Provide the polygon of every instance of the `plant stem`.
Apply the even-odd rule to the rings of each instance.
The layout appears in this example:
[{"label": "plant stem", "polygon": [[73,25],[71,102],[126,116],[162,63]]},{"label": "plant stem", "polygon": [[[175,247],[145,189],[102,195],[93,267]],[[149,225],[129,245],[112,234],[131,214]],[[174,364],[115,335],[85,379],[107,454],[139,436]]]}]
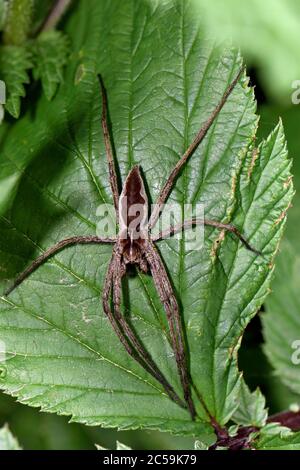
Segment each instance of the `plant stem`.
[{"label": "plant stem", "polygon": [[37,32],[37,35],[42,32],[45,31],[55,28],[55,27],[59,22],[69,6],[70,6],[72,0],[56,0],[52,8],[42,24],[39,28]]},{"label": "plant stem", "polygon": [[[260,429],[253,426],[247,426],[239,428],[236,435],[232,437],[227,434],[228,436],[220,434],[216,428],[215,429],[218,438],[217,439],[216,443],[211,446],[209,450],[214,450],[218,447],[222,447],[226,448],[230,450],[240,450],[247,449],[251,448],[251,442],[249,442],[249,437],[251,433],[259,430]],[[296,412],[290,411],[285,411],[271,416],[268,419],[268,423],[275,422],[289,428],[293,431],[300,431],[300,411]]]},{"label": "plant stem", "polygon": [[293,431],[299,431],[300,429],[300,411],[296,412],[290,411],[286,411],[284,412],[278,413],[268,418],[268,422],[277,422],[281,424],[281,425],[289,428]]}]

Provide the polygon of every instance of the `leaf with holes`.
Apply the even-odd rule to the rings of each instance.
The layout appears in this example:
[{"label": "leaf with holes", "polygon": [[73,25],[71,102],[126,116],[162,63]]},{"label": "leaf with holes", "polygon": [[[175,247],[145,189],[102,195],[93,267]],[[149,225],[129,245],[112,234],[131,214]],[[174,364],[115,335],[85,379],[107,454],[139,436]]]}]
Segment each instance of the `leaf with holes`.
[{"label": "leaf with holes", "polygon": [[[238,406],[241,384],[237,363],[237,353],[244,330],[267,295],[272,269],[272,260],[282,233],[286,211],[291,199],[290,168],[281,123],[258,149],[253,148],[257,122],[253,94],[244,75],[206,137],[178,179],[169,200],[184,213],[187,204],[203,204],[206,217],[236,225],[264,256],[258,256],[248,251],[230,234],[206,228],[203,245],[192,250],[184,238],[159,241],[159,250],[165,262],[179,302],[187,338],[194,397],[199,418],[193,423],[188,413],[169,400],[155,380],[125,353],[102,310],[101,294],[111,246],[77,246],[63,251],[45,264],[8,297],[0,300],[0,338],[5,347],[6,361],[1,363],[1,388],[24,403],[57,413],[71,415],[73,420],[88,424],[131,428],[144,427],[194,435],[203,442],[212,431],[211,423],[226,424]],[[40,96],[33,115],[29,110],[16,125],[9,129],[1,143],[1,157],[19,174],[16,189],[1,219],[0,234],[0,275],[4,287],[39,254],[59,240],[69,236],[95,234],[99,204],[112,203],[105,152],[100,123],[101,103],[96,74],[101,72],[107,89],[111,127],[120,175],[123,182],[133,164],[139,163],[146,181],[150,199],[153,203],[170,171],[219,100],[242,64],[237,50],[219,48],[204,37],[191,3],[174,0],[159,2],[124,0],[78,1],[65,24],[65,32],[71,39],[72,51],[63,83],[52,101]],[[182,393],[162,307],[150,276],[138,273],[124,281],[124,295],[130,320],[142,342],[178,393]]]}]

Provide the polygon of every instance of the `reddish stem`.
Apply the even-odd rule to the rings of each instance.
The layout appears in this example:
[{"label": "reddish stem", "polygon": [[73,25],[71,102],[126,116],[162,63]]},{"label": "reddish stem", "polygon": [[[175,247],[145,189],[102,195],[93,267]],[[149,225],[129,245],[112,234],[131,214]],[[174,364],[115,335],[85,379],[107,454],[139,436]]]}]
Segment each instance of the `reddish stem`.
[{"label": "reddish stem", "polygon": [[[210,450],[214,450],[218,447],[224,447],[230,450],[240,450],[247,449],[251,448],[251,442],[249,441],[249,437],[251,433],[260,430],[253,426],[247,426],[239,428],[236,435],[232,437],[228,435],[227,431],[222,428],[214,426],[217,437],[216,443],[210,447]],[[268,423],[275,422],[281,425],[289,428],[293,431],[300,431],[300,411],[296,412],[290,411],[285,411],[271,416],[267,419]]]}]

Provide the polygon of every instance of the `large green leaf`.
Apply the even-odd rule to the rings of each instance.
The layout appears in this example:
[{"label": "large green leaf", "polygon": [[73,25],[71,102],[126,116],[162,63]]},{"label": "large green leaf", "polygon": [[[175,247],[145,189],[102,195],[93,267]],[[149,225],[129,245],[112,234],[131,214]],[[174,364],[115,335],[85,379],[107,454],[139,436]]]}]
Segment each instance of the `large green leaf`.
[{"label": "large green leaf", "polygon": [[[2,364],[1,388],[23,402],[53,412],[72,415],[72,419],[80,422],[125,428],[147,427],[198,435],[211,432],[210,419],[206,410],[222,425],[228,421],[238,406],[241,381],[236,358],[243,331],[265,298],[272,272],[271,260],[280,238],[292,192],[282,126],[278,125],[269,138],[254,153],[252,148],[257,123],[253,93],[244,77],[236,88],[207,136],[179,178],[169,200],[178,203],[183,213],[185,203],[204,203],[206,217],[235,223],[256,248],[265,252],[264,258],[249,252],[231,236],[211,229],[205,231],[204,247],[192,251],[184,240],[165,240],[158,244],[182,308],[190,354],[191,373],[198,396],[194,393],[199,418],[194,424],[187,413],[168,399],[154,379],[125,353],[102,311],[100,298],[111,247],[74,247],[64,251],[38,270],[8,298],[2,298],[0,305],[0,338],[6,345],[7,361]],[[100,121],[100,94],[95,72],[102,72],[108,93],[110,117],[120,173],[123,181],[133,164],[140,163],[153,202],[168,174],[200,126],[208,116],[241,65],[241,59],[234,49],[222,50],[204,37],[190,2],[167,0],[162,2],[91,0],[78,2],[67,23],[66,30],[72,41],[73,51],[64,83],[51,103],[42,97],[37,104],[34,114],[29,112],[5,134],[1,148],[1,164],[14,166],[18,175],[18,184],[9,208],[1,219],[0,234],[1,277],[4,285],[43,250],[62,238],[76,234],[94,234],[97,221],[96,211],[99,204],[112,201]],[[128,298],[132,323],[149,352],[179,393],[181,388],[166,328],[166,320],[150,276],[138,276],[128,279]]]}]

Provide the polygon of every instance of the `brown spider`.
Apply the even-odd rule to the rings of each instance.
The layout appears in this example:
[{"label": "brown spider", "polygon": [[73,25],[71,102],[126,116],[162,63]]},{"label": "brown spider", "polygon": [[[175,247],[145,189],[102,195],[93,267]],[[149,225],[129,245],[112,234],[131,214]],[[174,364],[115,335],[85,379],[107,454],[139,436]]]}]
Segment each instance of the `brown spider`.
[{"label": "brown spider", "polygon": [[[5,296],[13,291],[21,282],[50,257],[66,247],[74,244],[109,243],[114,244],[113,252],[106,275],[103,290],[103,309],[118,337],[128,353],[132,357],[160,383],[169,397],[180,406],[189,410],[191,417],[195,420],[196,412],[191,393],[191,384],[186,355],[186,346],[184,338],[182,321],[177,301],[163,262],[155,246],[154,242],[196,225],[206,225],[231,232],[239,238],[247,248],[258,254],[234,226],[217,222],[212,220],[193,218],[159,233],[156,237],[150,233],[157,221],[164,205],[181,169],[203,139],[240,78],[243,69],[240,69],[236,77],[228,87],[219,103],[174,168],[160,192],[152,213],[148,222],[148,200],[138,165],[133,167],[126,179],[121,194],[119,194],[115,165],[107,122],[107,104],[105,88],[99,76],[102,94],[102,126],[109,170],[110,182],[119,231],[117,237],[103,238],[96,236],[75,236],[61,241],[47,250],[39,257],[23,272],[19,275],[12,286],[6,291]],[[143,272],[151,272],[157,292],[166,312],[171,341],[183,390],[184,400],[178,395],[159,369],[150,355],[139,340],[131,326],[121,312],[121,284],[122,278],[126,273],[128,265],[135,265]],[[134,228],[130,227],[136,219],[136,210],[133,216],[131,210],[136,204],[139,208],[139,219]]]}]

